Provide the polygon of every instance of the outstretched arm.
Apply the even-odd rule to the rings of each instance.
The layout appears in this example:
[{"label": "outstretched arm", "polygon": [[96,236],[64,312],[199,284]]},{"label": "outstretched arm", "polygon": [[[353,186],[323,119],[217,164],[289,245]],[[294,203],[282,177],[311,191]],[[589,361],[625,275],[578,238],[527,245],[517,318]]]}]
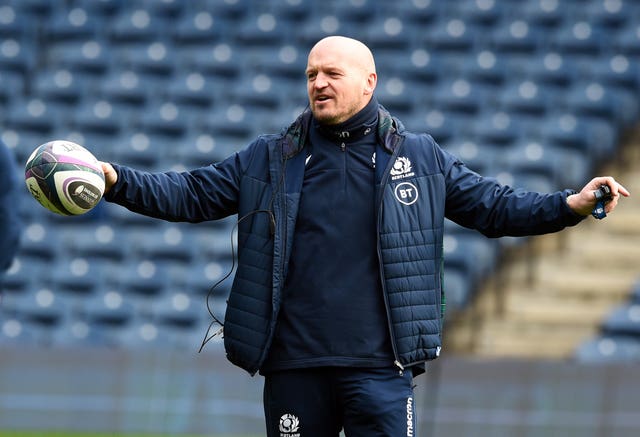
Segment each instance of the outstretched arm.
[{"label": "outstretched arm", "polygon": [[580,192],[567,197],[567,203],[574,212],[579,215],[588,216],[594,208],[596,204],[596,197],[594,193],[603,185],[609,186],[611,193],[611,200],[605,206],[605,212],[609,213],[615,209],[619,200],[621,195],[626,197],[630,197],[630,192],[624,187],[615,181],[613,177],[607,176],[593,178],[589,183],[584,186]]}]

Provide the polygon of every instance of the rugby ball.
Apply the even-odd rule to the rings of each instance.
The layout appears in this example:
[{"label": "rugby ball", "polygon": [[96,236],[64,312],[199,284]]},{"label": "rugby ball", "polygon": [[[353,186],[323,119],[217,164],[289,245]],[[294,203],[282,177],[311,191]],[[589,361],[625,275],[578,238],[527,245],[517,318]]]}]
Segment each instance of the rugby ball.
[{"label": "rugby ball", "polygon": [[25,181],[31,195],[43,206],[53,212],[66,216],[83,214],[89,211],[97,205],[101,199],[105,188],[105,179],[100,163],[93,154],[83,147],[73,142],[61,140],[54,140],[41,145],[35,149],[28,159],[25,168]]}]

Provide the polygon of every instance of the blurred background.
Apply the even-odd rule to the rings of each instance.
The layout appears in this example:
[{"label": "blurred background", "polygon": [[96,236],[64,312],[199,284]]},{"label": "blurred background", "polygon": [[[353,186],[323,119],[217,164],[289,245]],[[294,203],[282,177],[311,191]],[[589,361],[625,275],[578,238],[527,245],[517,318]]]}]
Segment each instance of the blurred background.
[{"label": "blurred background", "polygon": [[[374,51],[378,72],[377,99],[411,130],[430,133],[440,145],[463,159],[469,167],[506,183],[541,191],[580,188],[596,174],[612,174],[633,193],[640,190],[640,39],[640,0],[186,0],[0,0],[0,138],[11,149],[20,170],[34,147],[54,139],[68,139],[86,147],[101,159],[152,171],[188,169],[214,162],[245,146],[259,134],[277,132],[292,122],[306,105],[305,67],[307,50],[324,35],[340,34],[360,39]],[[19,204],[23,225],[20,250],[3,278],[0,308],[0,431],[97,431],[112,435],[139,433],[222,435],[264,435],[261,402],[262,380],[227,364],[219,338],[197,353],[211,320],[204,301],[210,287],[231,269],[231,238],[234,219],[196,225],[176,224],[145,218],[106,202],[80,217],[60,217],[42,208],[24,188]],[[632,196],[602,223],[589,218],[578,227],[553,236],[492,240],[448,222],[445,240],[445,279],[447,310],[443,355],[416,380],[419,436],[637,436],[640,432],[640,281],[640,210]],[[212,310],[222,319],[230,282],[225,281],[213,291]]]}]

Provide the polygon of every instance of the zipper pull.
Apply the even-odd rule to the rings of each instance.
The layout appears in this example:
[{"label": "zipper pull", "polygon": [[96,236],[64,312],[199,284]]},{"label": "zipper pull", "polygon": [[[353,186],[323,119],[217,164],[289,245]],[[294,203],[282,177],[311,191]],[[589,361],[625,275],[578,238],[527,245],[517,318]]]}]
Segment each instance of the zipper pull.
[{"label": "zipper pull", "polygon": [[397,360],[395,360],[394,363],[395,366],[399,368],[399,375],[402,376],[403,376],[404,366]]},{"label": "zipper pull", "polygon": [[344,142],[340,144],[340,148],[342,152],[345,152],[346,148],[346,144]]}]

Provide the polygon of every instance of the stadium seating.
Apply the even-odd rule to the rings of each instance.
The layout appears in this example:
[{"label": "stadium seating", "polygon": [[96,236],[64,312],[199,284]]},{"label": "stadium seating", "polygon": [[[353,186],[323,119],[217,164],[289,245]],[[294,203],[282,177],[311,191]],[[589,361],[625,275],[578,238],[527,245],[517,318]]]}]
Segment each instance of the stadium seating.
[{"label": "stadium seating", "polygon": [[[603,158],[613,155],[619,138],[640,118],[640,25],[640,3],[632,1],[576,0],[475,1],[381,0],[352,1],[202,0],[195,1],[109,0],[94,1],[0,0],[0,136],[13,150],[21,166],[35,146],[55,138],[66,138],[86,145],[102,159],[155,171],[186,169],[217,162],[244,146],[258,134],[276,132],[289,123],[307,105],[304,72],[308,48],[325,35],[342,34],[362,39],[373,49],[379,74],[377,98],[411,130],[428,132],[444,147],[480,173],[543,191],[580,186]],[[2,284],[5,298],[0,309],[0,343],[136,347],[191,347],[202,340],[209,321],[204,300],[213,285],[232,269],[230,236],[234,219],[197,225],[167,224],[105,202],[84,217],[67,218],[48,213],[25,194],[20,206],[26,224],[20,252]],[[449,311],[459,311],[472,301],[483,280],[496,268],[504,245],[446,222],[445,281]],[[583,346],[576,356],[584,360],[639,359],[638,326],[634,310],[640,301],[640,287],[635,289],[635,300],[603,322],[602,336]],[[210,304],[220,319],[230,287],[230,278],[211,291]]]}]

